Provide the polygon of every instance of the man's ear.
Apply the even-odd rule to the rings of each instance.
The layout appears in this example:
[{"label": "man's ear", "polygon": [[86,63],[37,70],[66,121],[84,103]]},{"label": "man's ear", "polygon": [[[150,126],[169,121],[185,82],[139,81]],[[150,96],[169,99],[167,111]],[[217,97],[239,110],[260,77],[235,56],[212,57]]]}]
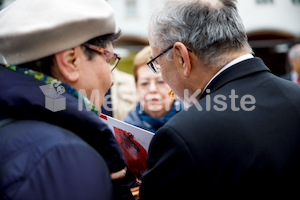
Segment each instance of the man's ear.
[{"label": "man's ear", "polygon": [[189,76],[189,75],[191,71],[191,62],[188,50],[186,46],[182,43],[180,42],[176,42],[173,47],[174,53],[175,51],[174,59],[177,60],[177,61],[182,68],[183,70],[184,76]]},{"label": "man's ear", "polygon": [[76,82],[79,78],[79,69],[80,59],[79,55],[80,47],[78,46],[73,48],[72,48],[55,54],[56,59],[57,63],[57,68],[61,76],[62,74],[63,78],[69,82]]}]

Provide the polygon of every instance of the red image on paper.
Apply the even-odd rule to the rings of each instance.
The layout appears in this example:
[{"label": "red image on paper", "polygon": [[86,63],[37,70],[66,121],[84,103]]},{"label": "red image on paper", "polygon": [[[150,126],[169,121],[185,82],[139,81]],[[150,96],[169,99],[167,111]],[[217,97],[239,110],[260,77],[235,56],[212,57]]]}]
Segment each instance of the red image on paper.
[{"label": "red image on paper", "polygon": [[146,162],[147,152],[143,146],[133,138],[135,137],[130,133],[123,130],[119,128],[113,127],[114,129],[116,139],[120,146],[122,151],[128,167],[133,173],[136,177],[137,179],[141,179],[141,175],[146,169]]}]

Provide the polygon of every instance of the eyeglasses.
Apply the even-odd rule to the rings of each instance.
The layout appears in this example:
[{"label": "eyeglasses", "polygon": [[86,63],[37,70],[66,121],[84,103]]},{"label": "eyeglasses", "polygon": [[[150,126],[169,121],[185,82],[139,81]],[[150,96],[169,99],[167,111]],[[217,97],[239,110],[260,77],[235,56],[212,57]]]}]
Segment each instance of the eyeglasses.
[{"label": "eyeglasses", "polygon": [[158,74],[160,71],[160,67],[159,67],[157,62],[156,59],[161,56],[167,52],[174,47],[172,46],[174,45],[171,46],[165,50],[160,53],[159,55],[154,58],[150,57],[151,59],[147,64],[150,69],[155,73]]},{"label": "eyeglasses", "polygon": [[[147,64],[150,69],[155,73],[157,74],[160,73],[161,69],[157,61],[156,60],[156,59],[164,54],[173,48],[174,45],[171,46],[165,50],[160,53],[159,55],[154,58],[151,57],[153,56],[150,57],[151,59]],[[188,48],[186,49],[190,52],[192,52],[192,50]]]},{"label": "eyeglasses", "polygon": [[104,55],[108,58],[109,58],[109,61],[108,62],[110,66],[110,70],[113,71],[117,65],[119,61],[121,58],[118,54],[111,52],[103,48],[101,48],[97,46],[87,43],[85,43],[82,45],[92,50]]}]

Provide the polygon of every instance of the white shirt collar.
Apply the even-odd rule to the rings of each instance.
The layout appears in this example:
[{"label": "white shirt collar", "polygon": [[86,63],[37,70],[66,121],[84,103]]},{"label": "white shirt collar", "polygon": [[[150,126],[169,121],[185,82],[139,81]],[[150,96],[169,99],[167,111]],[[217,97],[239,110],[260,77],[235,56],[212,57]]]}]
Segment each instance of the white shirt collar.
[{"label": "white shirt collar", "polygon": [[253,58],[254,56],[250,54],[246,54],[246,55],[241,56],[233,60],[226,65],[217,72],[207,84],[202,92],[206,90],[207,87],[212,81],[214,79],[221,73],[232,66],[236,64],[245,60]]}]

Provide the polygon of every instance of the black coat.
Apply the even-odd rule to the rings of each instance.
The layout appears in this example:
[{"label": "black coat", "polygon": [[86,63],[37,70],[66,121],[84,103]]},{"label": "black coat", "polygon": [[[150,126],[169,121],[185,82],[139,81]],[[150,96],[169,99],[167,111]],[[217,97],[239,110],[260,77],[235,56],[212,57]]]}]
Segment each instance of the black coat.
[{"label": "black coat", "polygon": [[281,76],[280,77],[287,80],[291,81],[292,79],[292,72],[289,72]]},{"label": "black coat", "polygon": [[[147,163],[147,169],[144,175],[140,193],[143,200],[154,199],[203,199],[213,199],[220,196],[222,200],[227,197],[243,199],[250,197],[279,197],[279,195],[290,195],[295,193],[299,199],[300,177],[300,87],[296,84],[274,76],[259,58],[254,58],[239,63],[224,71],[209,84],[210,92],[203,94],[199,102],[203,111],[194,106],[178,114],[166,123],[155,135],[150,145]],[[249,103],[240,105],[241,99]],[[249,95],[254,96],[254,100]]]}]

